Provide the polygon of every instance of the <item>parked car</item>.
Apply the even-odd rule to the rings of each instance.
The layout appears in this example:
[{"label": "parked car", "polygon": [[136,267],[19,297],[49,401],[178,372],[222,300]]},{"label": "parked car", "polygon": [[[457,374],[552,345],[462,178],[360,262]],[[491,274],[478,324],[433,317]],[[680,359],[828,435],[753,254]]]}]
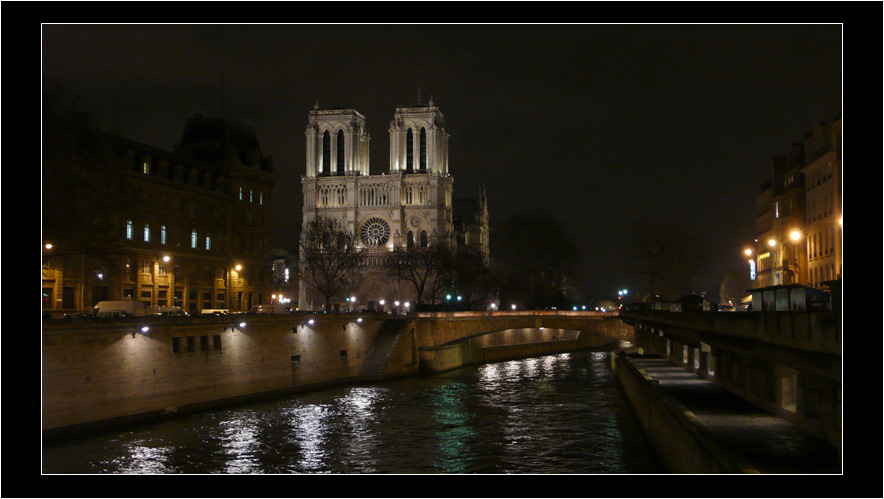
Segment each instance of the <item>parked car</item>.
[{"label": "parked car", "polygon": [[201,315],[214,315],[218,316],[222,315],[226,315],[230,314],[229,310],[227,309],[202,309],[200,312]]},{"label": "parked car", "polygon": [[291,308],[280,304],[270,305],[265,305],[256,305],[246,313],[253,314],[288,314],[292,312]]},{"label": "parked car", "polygon": [[144,304],[140,301],[126,300],[120,300],[116,301],[99,301],[88,314],[92,317],[106,318],[129,317],[142,317],[146,315]]},{"label": "parked car", "polygon": [[169,316],[188,316],[189,314],[181,307],[173,306],[171,307],[167,306],[162,307],[148,307],[147,312],[148,315]]}]

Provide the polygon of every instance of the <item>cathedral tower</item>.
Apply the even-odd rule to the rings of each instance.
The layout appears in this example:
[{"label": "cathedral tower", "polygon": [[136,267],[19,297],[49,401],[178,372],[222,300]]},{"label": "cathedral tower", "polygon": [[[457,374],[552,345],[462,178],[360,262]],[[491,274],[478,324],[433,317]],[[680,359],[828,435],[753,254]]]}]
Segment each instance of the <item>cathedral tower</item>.
[{"label": "cathedral tower", "polygon": [[[448,138],[443,115],[430,99],[430,104],[411,107],[397,107],[390,125],[390,170],[381,174],[370,175],[369,154],[369,134],[365,125],[365,117],[353,109],[321,110],[317,104],[309,113],[307,131],[306,175],[301,179],[304,194],[303,225],[319,217],[327,217],[354,233],[361,250],[377,268],[360,288],[348,292],[358,297],[361,303],[377,303],[381,300],[414,300],[409,296],[402,294],[400,284],[391,282],[383,267],[396,248],[423,247],[438,244],[455,245],[452,205],[453,180],[448,173]],[[299,299],[301,310],[316,309],[317,299],[302,287]]]},{"label": "cathedral tower", "polygon": [[317,103],[309,114],[307,131],[307,177],[355,174],[369,175],[369,145],[370,137],[365,125],[365,117],[356,111],[351,109],[320,110]]}]

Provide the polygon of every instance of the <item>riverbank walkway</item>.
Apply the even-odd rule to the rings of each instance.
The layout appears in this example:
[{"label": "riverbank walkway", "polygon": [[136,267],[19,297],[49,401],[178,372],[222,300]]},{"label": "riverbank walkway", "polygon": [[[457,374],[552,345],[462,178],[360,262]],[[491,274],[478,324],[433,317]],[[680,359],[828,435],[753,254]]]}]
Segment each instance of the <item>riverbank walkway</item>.
[{"label": "riverbank walkway", "polygon": [[667,359],[658,357],[630,356],[630,361],[659,383],[660,388],[694,414],[717,442],[750,468],[764,474],[842,474],[842,462],[835,447],[790,423],[767,412],[710,381],[675,364]]}]

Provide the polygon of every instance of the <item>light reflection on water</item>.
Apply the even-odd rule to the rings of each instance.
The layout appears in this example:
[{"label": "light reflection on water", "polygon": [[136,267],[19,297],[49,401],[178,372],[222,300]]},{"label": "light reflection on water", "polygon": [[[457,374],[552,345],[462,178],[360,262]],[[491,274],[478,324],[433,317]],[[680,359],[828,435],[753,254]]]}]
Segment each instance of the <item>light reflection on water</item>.
[{"label": "light reflection on water", "polygon": [[489,473],[659,473],[649,454],[639,426],[608,370],[607,352],[579,352],[482,365],[433,376],[316,391],[225,410],[208,411],[123,431],[110,432],[44,446],[43,473],[255,474],[320,473],[422,473],[426,474]]}]

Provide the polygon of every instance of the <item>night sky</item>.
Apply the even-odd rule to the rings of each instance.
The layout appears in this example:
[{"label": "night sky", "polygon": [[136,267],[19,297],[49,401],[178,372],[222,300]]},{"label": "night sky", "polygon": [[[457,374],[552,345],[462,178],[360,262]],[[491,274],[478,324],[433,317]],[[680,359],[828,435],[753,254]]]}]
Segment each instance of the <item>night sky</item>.
[{"label": "night sky", "polygon": [[624,272],[622,260],[639,219],[677,225],[703,235],[709,241],[710,271],[698,285],[717,301],[719,285],[727,271],[747,268],[740,250],[754,239],[754,198],[770,173],[770,158],[784,154],[816,123],[842,112],[842,24],[673,25],[63,25],[42,25],[42,72],[81,96],[101,127],[170,151],[180,138],[186,120],[193,115],[222,116],[255,127],[263,153],[272,157],[278,179],[273,192],[272,246],[295,248],[294,233],[301,220],[300,176],[305,173],[305,134],[307,114],[317,100],[321,108],[353,108],[365,115],[371,135],[371,171],[389,169],[389,123],[397,105],[412,106],[431,97],[445,116],[450,137],[450,170],[455,180],[455,197],[476,196],[484,184],[489,200],[494,248],[494,224],[527,209],[543,209],[554,215],[584,250],[588,291],[597,296],[615,296],[618,289],[639,287],[639,279]]}]

